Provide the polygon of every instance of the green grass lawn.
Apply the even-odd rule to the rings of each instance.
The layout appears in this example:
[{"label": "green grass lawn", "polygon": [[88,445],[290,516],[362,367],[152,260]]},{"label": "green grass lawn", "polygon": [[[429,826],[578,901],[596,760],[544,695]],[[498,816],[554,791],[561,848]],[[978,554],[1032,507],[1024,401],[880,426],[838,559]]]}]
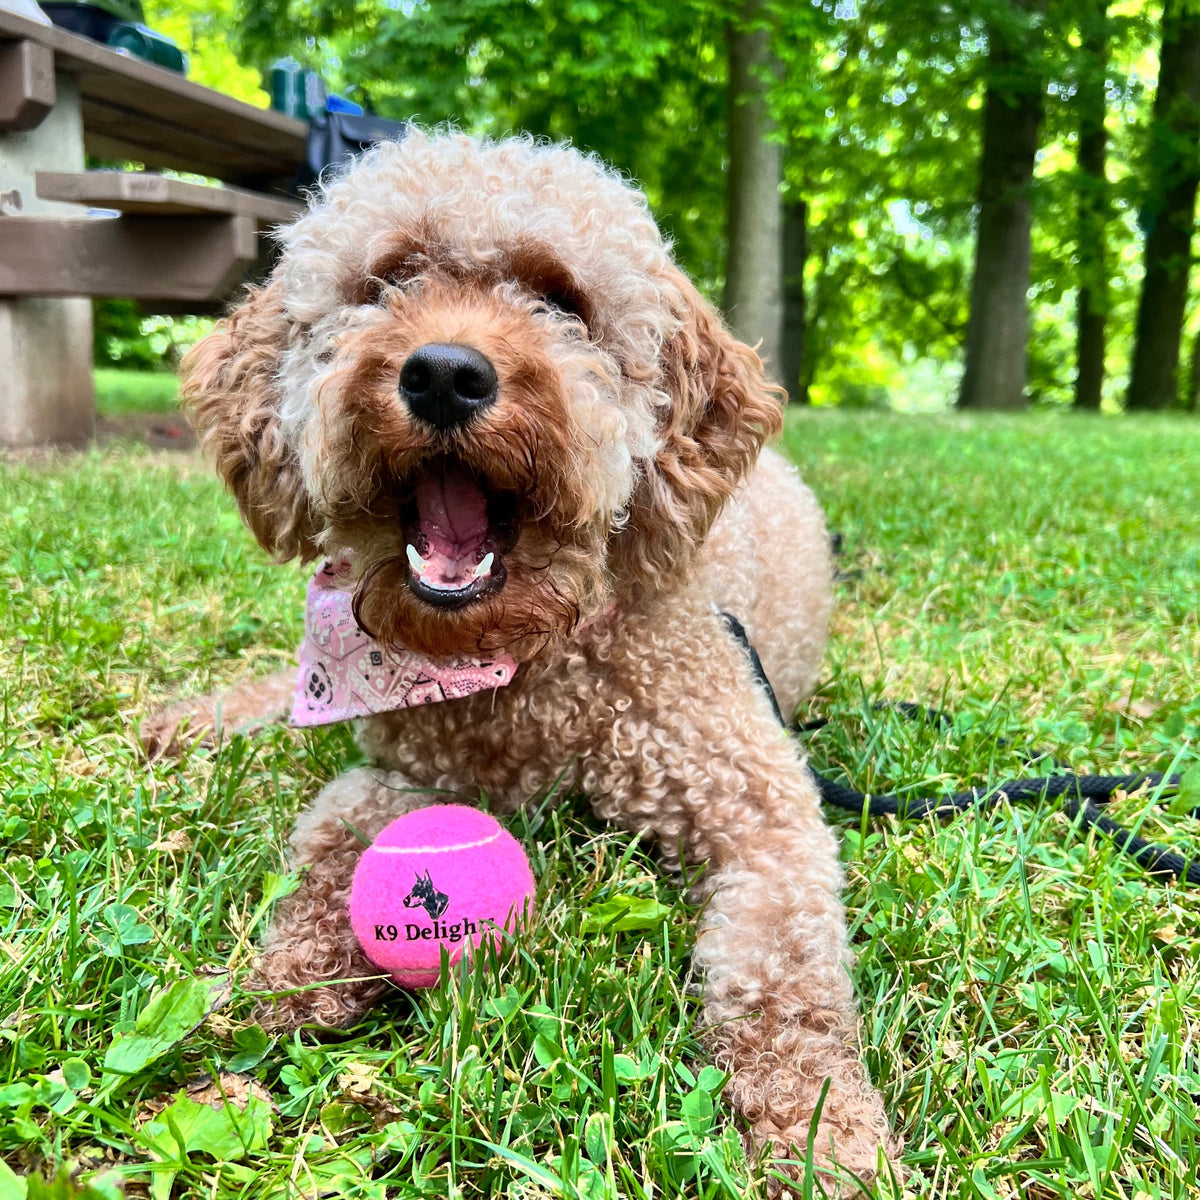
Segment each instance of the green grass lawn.
[{"label": "green grass lawn", "polygon": [[[539,878],[539,925],[506,969],[393,1002],[350,1032],[272,1039],[251,1023],[241,980],[274,898],[291,886],[281,855],[293,813],[356,754],[346,731],[268,732],[171,765],[140,762],[135,722],[154,703],[278,665],[299,638],[304,573],[268,564],[196,457],[154,455],[119,442],[81,457],[10,463],[0,470],[3,723],[0,727],[0,1200],[24,1195],[24,1175],[67,1164],[100,1195],[232,1197],[732,1197],[763,1195],[691,1032],[697,1009],[688,959],[692,916],[645,849],[593,822],[582,798],[564,797],[514,822]],[[831,721],[806,739],[814,764],[876,791],[957,789],[1023,774],[1020,747],[1032,742],[1087,772],[1193,767],[1200,730],[1200,425],[1183,419],[967,418],[794,413],[786,440],[844,538],[840,607],[825,680],[804,715]],[[1196,1198],[1200,1161],[1200,909],[1195,891],[1152,881],[1099,837],[1083,836],[1056,808],[998,808],[946,822],[841,821],[866,1058],[904,1140],[910,1196]],[[1200,851],[1200,823],[1136,795],[1119,801],[1119,816],[1151,837]],[[883,699],[916,699],[955,714],[948,730],[909,722],[875,706]],[[242,1106],[203,1109],[188,1088],[237,1095]],[[594,923],[615,901],[629,912],[619,932]]]},{"label": "green grass lawn", "polygon": [[174,374],[161,372],[142,372],[98,367],[94,373],[98,413],[103,417],[114,417],[145,413],[159,413],[178,408],[178,379]]}]

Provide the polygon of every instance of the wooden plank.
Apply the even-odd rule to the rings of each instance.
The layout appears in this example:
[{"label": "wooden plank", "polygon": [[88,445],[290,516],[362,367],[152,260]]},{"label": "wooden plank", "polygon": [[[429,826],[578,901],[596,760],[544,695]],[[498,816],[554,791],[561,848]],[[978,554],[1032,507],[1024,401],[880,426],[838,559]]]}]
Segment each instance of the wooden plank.
[{"label": "wooden plank", "polygon": [[[101,110],[119,110],[134,127],[124,130],[134,145],[153,145],[155,137],[168,139],[160,144],[159,159],[171,158],[178,142],[179,157],[153,164],[195,170],[194,162],[204,163],[203,173],[230,179],[223,171],[210,169],[220,165],[225,151],[240,180],[252,176],[247,163],[258,163],[257,178],[292,175],[304,160],[307,124],[271,110],[260,109],[191,82],[164,69],[118,53],[102,45],[51,26],[45,26],[0,9],[0,42],[26,40],[49,47],[54,53],[56,69],[76,75],[85,105],[85,131],[89,103]],[[108,128],[99,132],[120,142],[122,133]],[[204,153],[196,155],[196,142],[208,144]]]},{"label": "wooden plank", "polygon": [[[116,73],[109,62],[87,64],[76,71],[83,98],[102,104],[140,112],[245,151],[296,161],[302,160],[307,139],[308,123],[241,102],[187,81],[160,68],[146,67],[155,77],[147,79]],[[121,65],[141,62],[103,50],[106,57],[116,58]],[[76,38],[91,49],[95,44]]]},{"label": "wooden plank", "polygon": [[200,126],[164,114],[167,110],[139,109],[126,103],[109,103],[83,91],[81,95],[85,137],[90,138],[98,134],[121,146],[123,152],[117,157],[133,159],[150,166],[192,171],[230,182],[255,184],[270,179],[292,180],[303,160],[304,148],[293,150],[279,145],[269,149],[248,146],[204,131]]},{"label": "wooden plank", "polygon": [[107,171],[63,172],[38,171],[35,176],[37,194],[41,198],[115,209],[125,213],[156,215],[233,214],[253,218],[260,224],[284,223],[297,216],[304,206],[298,201],[282,199],[236,188],[208,186],[171,179],[155,173]]},{"label": "wooden plank", "polygon": [[[138,162],[149,168],[166,168],[187,171],[242,185],[261,187],[284,175],[290,179],[295,172],[284,163],[267,158],[255,151],[242,149],[172,125],[143,114],[99,104],[85,98],[82,105],[85,145],[89,153]],[[108,146],[106,154],[99,146]]]},{"label": "wooden plank", "polygon": [[[94,128],[84,133],[84,146],[88,154],[107,161],[133,161],[149,168],[173,169],[215,178],[216,165],[209,159],[192,159],[180,154],[159,152],[154,146],[135,144],[123,138],[100,133]],[[243,186],[270,187],[274,181],[251,175],[245,170],[223,169],[220,178]]]},{"label": "wooden plank", "polygon": [[26,131],[35,128],[52,109],[56,101],[53,54],[46,46],[27,40],[0,43],[0,131]]},{"label": "wooden plank", "polygon": [[120,296],[143,300],[218,300],[232,293],[258,256],[259,243],[253,218],[233,215],[188,217],[136,216],[74,220],[16,216],[0,217],[0,296]]}]

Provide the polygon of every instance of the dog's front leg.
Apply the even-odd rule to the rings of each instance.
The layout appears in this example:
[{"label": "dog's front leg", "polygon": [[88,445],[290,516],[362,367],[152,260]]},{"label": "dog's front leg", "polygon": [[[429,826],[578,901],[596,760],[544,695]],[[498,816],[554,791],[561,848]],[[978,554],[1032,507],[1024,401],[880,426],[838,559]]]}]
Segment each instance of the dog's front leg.
[{"label": "dog's front leg", "polygon": [[880,1097],[866,1076],[857,1051],[857,1012],[851,984],[836,840],[821,818],[816,786],[752,677],[744,656],[714,615],[688,629],[686,659],[656,661],[650,673],[633,637],[623,663],[619,652],[609,659],[614,713],[606,748],[586,760],[583,784],[603,816],[654,835],[669,862],[708,863],[701,890],[705,905],[694,957],[706,975],[703,1023],[718,1064],[731,1075],[726,1094],[747,1125],[754,1144],[787,1161],[778,1169],[797,1179],[809,1140],[824,1183],[848,1195],[876,1177],[883,1153],[896,1152]]},{"label": "dog's front leg", "polygon": [[[707,828],[700,836],[711,840],[710,872],[701,887],[707,900],[694,957],[705,974],[704,1024],[718,1064],[731,1074],[726,1095],[747,1122],[754,1142],[788,1162],[775,1168],[797,1179],[811,1138],[814,1162],[835,1194],[857,1194],[856,1178],[869,1186],[880,1168],[880,1148],[889,1156],[896,1152],[880,1098],[871,1085],[857,1053],[857,1009],[851,986],[835,840],[819,819],[815,786],[798,764],[782,764],[770,783],[752,780],[755,768],[771,763],[766,754],[748,769],[747,791],[727,807],[730,834]],[[730,796],[713,794],[713,817]]]},{"label": "dog's front leg", "polygon": [[329,783],[298,821],[291,837],[291,866],[306,870],[299,889],[279,904],[251,985],[276,994],[261,1004],[257,1016],[266,1028],[291,1029],[307,1022],[336,1027],[350,1024],[378,1001],[390,985],[362,952],[350,926],[347,902],[354,871],[364,847],[392,820],[409,811],[437,801],[437,795],[416,790],[402,773],[362,766]]}]

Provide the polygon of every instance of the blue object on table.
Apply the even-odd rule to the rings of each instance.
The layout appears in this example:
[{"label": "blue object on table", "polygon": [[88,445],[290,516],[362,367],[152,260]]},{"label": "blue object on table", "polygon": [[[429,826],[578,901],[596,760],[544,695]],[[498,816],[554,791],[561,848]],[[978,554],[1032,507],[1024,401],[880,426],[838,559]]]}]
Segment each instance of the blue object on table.
[{"label": "blue object on table", "polygon": [[364,115],[364,107],[337,94],[332,94],[326,97],[325,105],[326,111],[334,113],[343,113],[360,116]]}]

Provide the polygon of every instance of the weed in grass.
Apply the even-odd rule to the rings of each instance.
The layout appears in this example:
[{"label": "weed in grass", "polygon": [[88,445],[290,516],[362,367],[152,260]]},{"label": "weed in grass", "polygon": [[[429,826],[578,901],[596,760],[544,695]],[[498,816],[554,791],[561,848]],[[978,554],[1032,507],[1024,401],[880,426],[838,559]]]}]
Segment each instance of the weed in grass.
[{"label": "weed in grass", "polygon": [[[100,1195],[209,1197],[400,1196],[731,1197],[763,1193],[718,1100],[722,1081],[694,1039],[695,987],[688,965],[694,916],[644,847],[593,822],[581,797],[564,797],[512,821],[539,878],[537,926],[494,970],[454,973],[443,988],[395,998],[351,1031],[272,1038],[254,1024],[241,980],[275,900],[293,886],[282,851],[296,809],[357,756],[346,730],[268,731],[171,764],[140,761],[132,728],[152,703],[282,663],[300,634],[303,574],[268,565],[197,462],[117,447],[77,457],[6,467],[0,477],[2,686],[0,838],[0,1196],[18,1195],[25,1174],[75,1165]],[[1200,710],[1194,425],[1180,420],[924,419],[793,413],[786,440],[844,536],[842,600],[826,678],[809,710],[832,721],[804,741],[816,765],[875,792],[956,790],[1025,773],[1020,749],[1032,742],[1084,771],[1193,768]],[[978,1197],[1196,1197],[1200,919],[1189,891],[1152,881],[1098,836],[1083,836],[1059,810],[998,808],[952,820],[877,822],[840,819],[867,1060],[907,1141],[909,1195]],[[1119,801],[1118,818],[1156,839],[1200,848],[1200,827],[1138,794]],[[875,707],[882,700],[915,699],[955,714],[946,730]],[[197,1112],[205,1097],[241,1097],[225,1117]]]}]

